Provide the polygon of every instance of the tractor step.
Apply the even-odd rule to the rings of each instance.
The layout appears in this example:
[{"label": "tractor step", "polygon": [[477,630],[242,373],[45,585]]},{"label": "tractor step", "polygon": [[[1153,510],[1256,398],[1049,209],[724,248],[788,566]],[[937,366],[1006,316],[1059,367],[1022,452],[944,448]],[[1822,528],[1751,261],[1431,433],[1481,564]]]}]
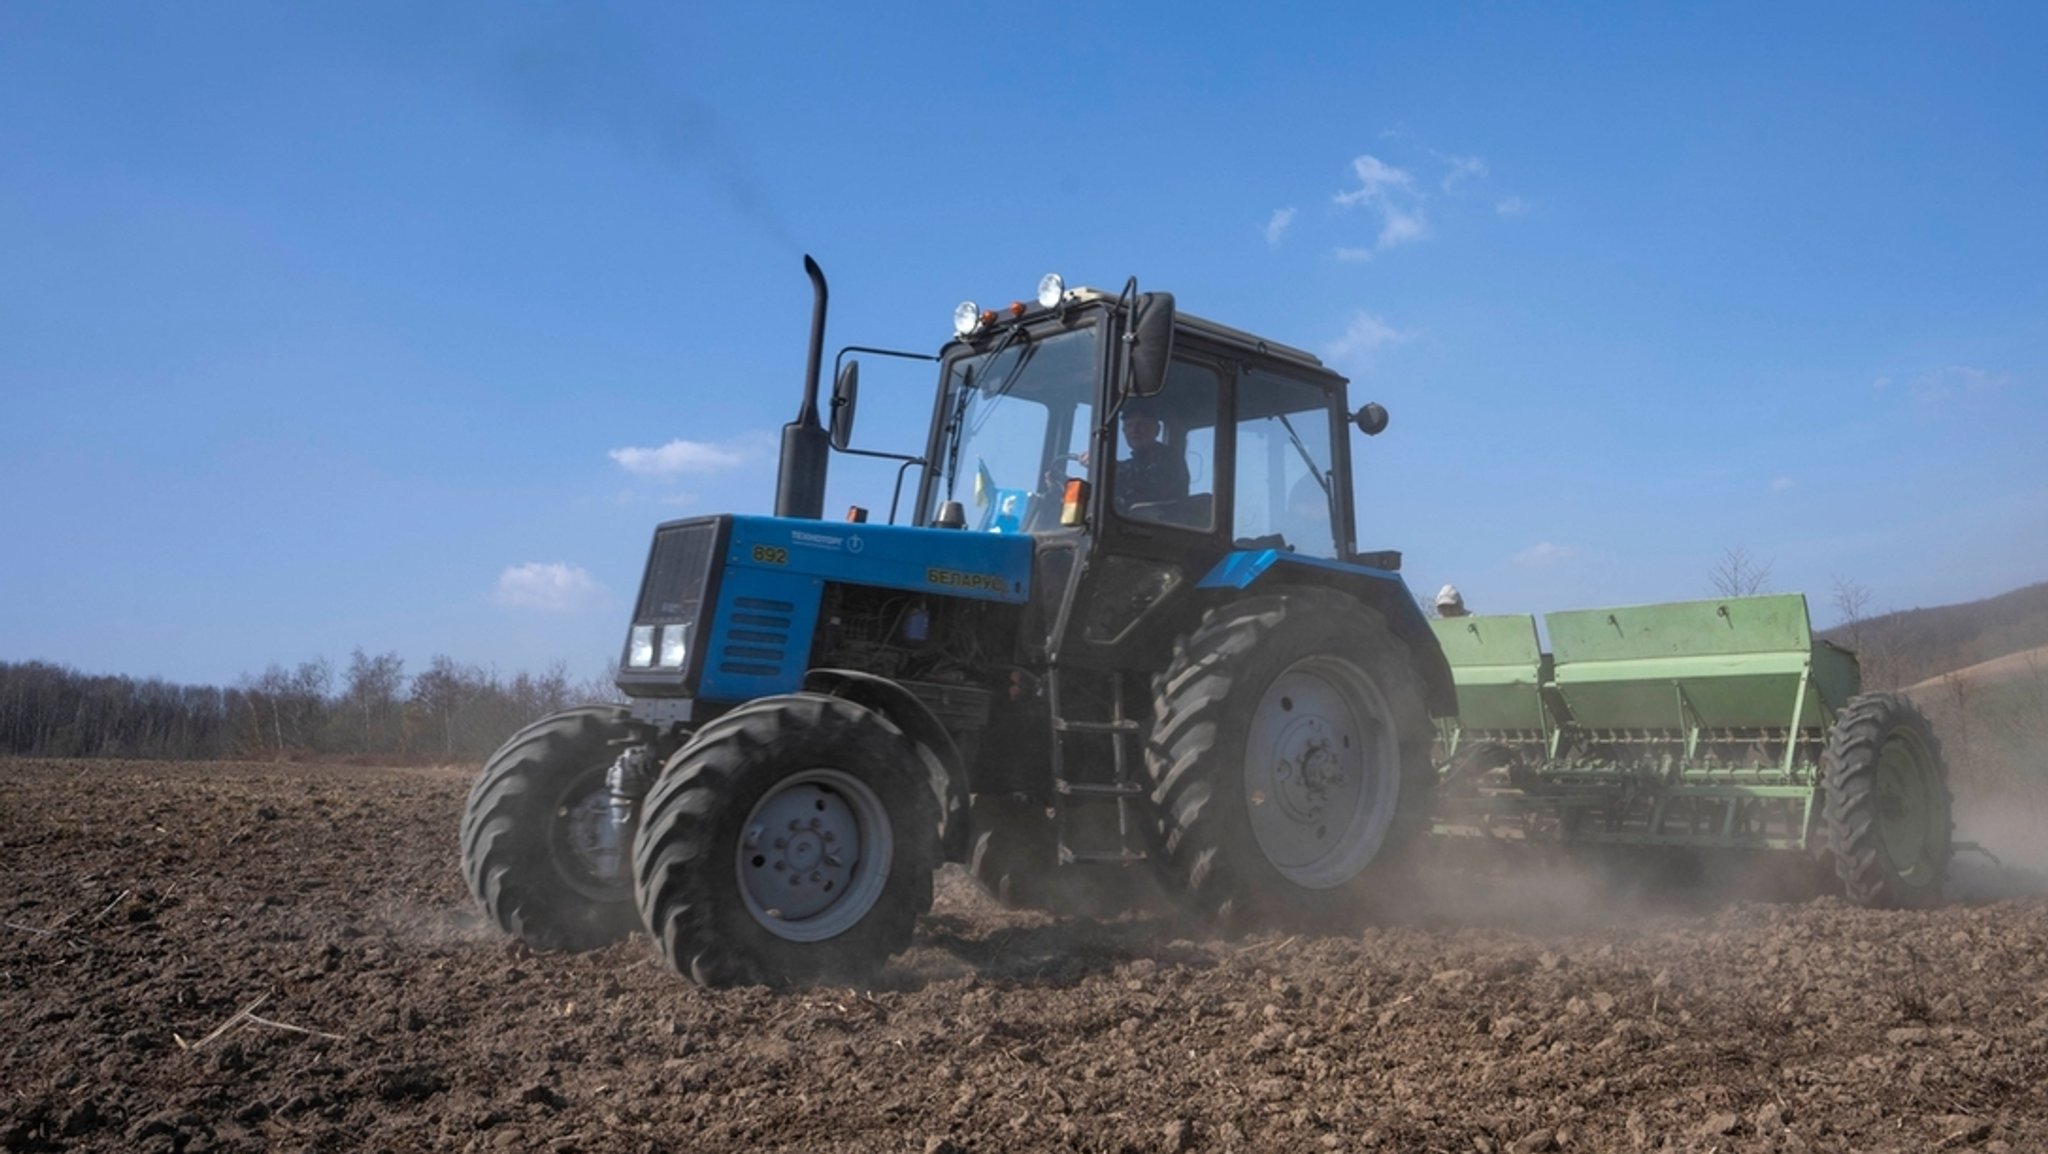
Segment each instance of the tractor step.
[{"label": "tractor step", "polygon": [[1060,780],[1054,784],[1058,793],[1070,796],[1090,796],[1129,797],[1143,795],[1146,787],[1141,783],[1132,781],[1114,782],[1083,782]]},{"label": "tractor step", "polygon": [[1062,847],[1059,857],[1061,865],[1084,864],[1112,864],[1129,865],[1148,860],[1148,855],[1142,852],[1127,850],[1103,851],[1082,851]]},{"label": "tractor step", "polygon": [[1124,734],[1138,732],[1141,728],[1136,721],[1130,720],[1094,721],[1081,721],[1064,718],[1055,718],[1052,723],[1056,732]]},{"label": "tractor step", "polygon": [[[1052,797],[1059,861],[1127,863],[1145,859],[1142,831],[1144,819],[1137,809],[1148,789],[1136,775],[1143,725],[1127,713],[1124,679],[1117,671],[1053,669],[1048,669],[1045,680],[1052,733]],[[1085,692],[1074,693],[1069,678],[1078,680]]]}]

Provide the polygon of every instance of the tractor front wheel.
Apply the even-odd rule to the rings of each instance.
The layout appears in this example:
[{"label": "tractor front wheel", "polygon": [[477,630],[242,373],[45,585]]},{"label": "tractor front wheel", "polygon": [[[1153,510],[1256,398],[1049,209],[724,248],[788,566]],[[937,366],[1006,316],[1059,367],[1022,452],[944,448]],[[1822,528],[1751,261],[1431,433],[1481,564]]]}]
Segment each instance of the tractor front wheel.
[{"label": "tractor front wheel", "polygon": [[705,725],[668,763],[646,801],[633,852],[639,910],[658,950],[672,968],[703,985],[790,984],[833,978],[864,980],[909,943],[916,918],[930,908],[942,819],[925,761],[913,743],[881,714],[846,699],[800,694],[755,700]]},{"label": "tractor front wheel", "polygon": [[1822,755],[1823,815],[1836,872],[1850,901],[1865,907],[1927,908],[1940,904],[1952,849],[1952,800],[1938,741],[1923,714],[1903,695],[1879,693],[1853,698],[1840,712]]},{"label": "tractor front wheel", "polygon": [[557,713],[519,731],[489,759],[468,797],[460,832],[463,873],[473,895],[492,923],[538,950],[591,950],[626,937],[638,927],[624,833],[617,828],[605,777],[612,764],[641,734],[622,706],[584,706]]},{"label": "tractor front wheel", "polygon": [[1196,911],[1226,923],[1242,922],[1255,911],[1285,916],[1335,913],[1359,904],[1358,883],[1368,868],[1400,851],[1426,821],[1434,776],[1423,684],[1406,647],[1376,613],[1349,597],[1314,587],[1249,598],[1211,611],[1196,630],[1176,643],[1172,663],[1155,686],[1155,719],[1147,766],[1162,821],[1165,855]]}]

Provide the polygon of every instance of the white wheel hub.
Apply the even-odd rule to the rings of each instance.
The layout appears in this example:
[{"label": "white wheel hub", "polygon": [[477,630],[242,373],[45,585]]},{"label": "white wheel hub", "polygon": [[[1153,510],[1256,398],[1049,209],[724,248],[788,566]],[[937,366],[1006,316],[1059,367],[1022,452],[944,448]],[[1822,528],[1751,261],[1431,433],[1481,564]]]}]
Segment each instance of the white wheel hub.
[{"label": "white wheel hub", "polygon": [[1296,661],[1269,685],[1252,717],[1245,754],[1244,789],[1251,830],[1266,860],[1289,881],[1310,889],[1333,888],[1355,878],[1377,855],[1395,811],[1399,776],[1399,743],[1380,690],[1350,662],[1328,655]]},{"label": "white wheel hub", "polygon": [[738,883],[748,911],[766,930],[786,940],[802,942],[826,940],[854,927],[872,909],[886,885],[893,849],[893,836],[886,808],[871,788],[857,778],[837,769],[812,769],[781,780],[756,803],[744,824],[737,855]]}]

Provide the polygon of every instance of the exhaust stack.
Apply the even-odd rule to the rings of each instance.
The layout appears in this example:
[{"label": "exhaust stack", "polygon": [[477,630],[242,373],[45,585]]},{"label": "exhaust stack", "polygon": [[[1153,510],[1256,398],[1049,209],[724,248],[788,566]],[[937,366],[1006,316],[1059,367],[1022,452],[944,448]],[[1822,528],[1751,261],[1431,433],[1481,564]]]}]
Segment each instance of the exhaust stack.
[{"label": "exhaust stack", "polygon": [[783,426],[775,514],[779,517],[822,519],[830,447],[829,436],[820,419],[818,400],[828,293],[824,274],[813,258],[806,254],[803,262],[815,293],[803,403],[795,420]]}]

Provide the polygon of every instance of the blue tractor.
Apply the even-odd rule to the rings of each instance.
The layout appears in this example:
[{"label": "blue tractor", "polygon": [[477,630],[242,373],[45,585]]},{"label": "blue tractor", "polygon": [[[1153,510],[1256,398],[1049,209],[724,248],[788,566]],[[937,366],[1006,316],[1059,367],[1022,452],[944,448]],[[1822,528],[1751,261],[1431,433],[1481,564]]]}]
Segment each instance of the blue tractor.
[{"label": "blue tractor", "polygon": [[821,519],[828,457],[850,447],[860,364],[842,352],[826,424],[819,416],[826,282],[807,257],[815,298],[804,404],[784,433],[775,516],[717,515],[657,527],[616,680],[629,704],[575,708],[524,728],[490,759],[471,793],[461,829],[465,878],[489,919],[537,949],[592,949],[644,928],[672,968],[706,985],[862,979],[908,945],[941,863],[956,862],[1006,904],[1066,911],[1115,909],[1140,875],[1199,914],[1226,924],[1355,908],[1388,858],[1428,824],[1433,718],[1456,712],[1450,669],[1391,552],[1360,552],[1355,543],[1350,428],[1376,435],[1388,419],[1378,404],[1348,408],[1346,380],[1308,353],[1180,312],[1169,294],[1070,288],[1049,275],[1031,303],[957,310],[953,338],[934,356],[854,350],[937,362],[938,386],[923,453],[893,455],[917,486],[908,525]]}]

